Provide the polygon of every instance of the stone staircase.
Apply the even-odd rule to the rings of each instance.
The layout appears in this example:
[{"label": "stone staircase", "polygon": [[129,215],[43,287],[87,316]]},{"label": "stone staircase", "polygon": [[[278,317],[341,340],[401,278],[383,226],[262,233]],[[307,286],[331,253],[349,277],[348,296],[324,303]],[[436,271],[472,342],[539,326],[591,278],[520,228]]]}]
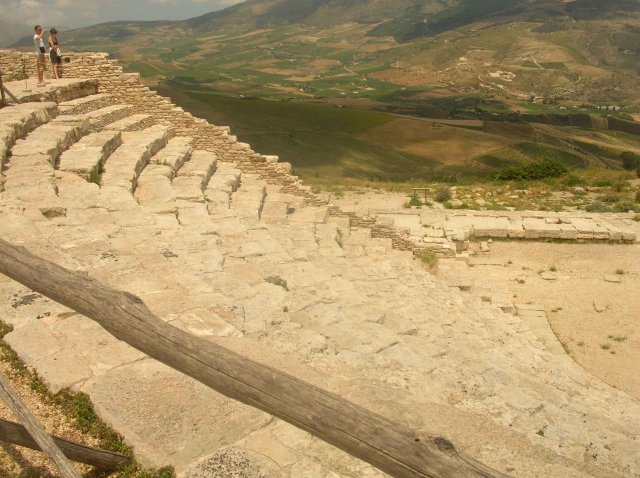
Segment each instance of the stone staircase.
[{"label": "stone staircase", "polygon": [[[278,165],[266,160],[250,173],[245,169],[255,154],[243,145],[229,147],[228,136],[208,150],[197,147],[195,138],[177,134],[171,123],[150,124],[131,108],[101,93],[62,102],[24,105],[0,109],[0,129],[7,158],[2,174],[4,189],[0,195],[0,236],[75,271],[82,271],[111,286],[139,296],[153,312],[171,324],[336,393],[388,417],[405,422],[423,434],[443,434],[476,459],[513,476],[640,476],[640,403],[594,378],[540,338],[526,317],[503,313],[499,306],[439,282],[407,252],[394,249],[394,239],[376,236],[348,215],[335,215],[333,209],[269,177]],[[119,342],[87,318],[42,297],[20,300],[32,292],[14,282],[0,277],[2,319],[15,327],[5,339],[28,365],[35,368],[54,393],[66,386],[89,393],[100,415],[121,432],[143,460],[154,465],[173,464],[181,477],[243,476],[322,477],[329,476],[376,477],[384,474],[299,430],[250,407],[233,402]]]}]

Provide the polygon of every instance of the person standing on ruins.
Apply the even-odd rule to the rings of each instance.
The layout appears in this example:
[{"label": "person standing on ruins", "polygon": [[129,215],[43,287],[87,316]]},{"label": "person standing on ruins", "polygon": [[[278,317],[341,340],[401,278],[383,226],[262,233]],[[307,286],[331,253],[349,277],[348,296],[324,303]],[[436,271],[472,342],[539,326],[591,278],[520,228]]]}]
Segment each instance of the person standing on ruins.
[{"label": "person standing on ruins", "polygon": [[51,27],[48,41],[50,49],[50,58],[52,66],[53,76],[54,79],[60,79],[62,75],[61,74],[62,62],[61,51],[59,45],[59,41],[57,37],[57,30]]},{"label": "person standing on ruins", "polygon": [[45,61],[45,46],[43,38],[44,31],[40,25],[36,25],[34,28],[35,32],[33,39],[36,53],[37,57],[37,71],[38,81],[37,86],[41,87],[47,85],[44,81]]}]

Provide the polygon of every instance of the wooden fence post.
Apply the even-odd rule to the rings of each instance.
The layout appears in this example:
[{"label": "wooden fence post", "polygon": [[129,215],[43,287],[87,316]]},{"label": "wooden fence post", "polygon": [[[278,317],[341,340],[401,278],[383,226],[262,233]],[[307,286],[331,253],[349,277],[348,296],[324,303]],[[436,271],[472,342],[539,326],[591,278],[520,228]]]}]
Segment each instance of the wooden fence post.
[{"label": "wooden fence post", "polygon": [[81,478],[80,473],[74,468],[49,435],[35,417],[28,409],[6,380],[2,374],[0,374],[0,397],[24,426],[43,451],[52,459],[64,478]]},{"label": "wooden fence post", "polygon": [[0,107],[2,107],[6,106],[6,102],[5,93],[3,82],[2,72],[0,70]]},{"label": "wooden fence post", "polygon": [[22,247],[16,247],[0,238],[0,272],[34,290],[96,321],[114,336],[161,362],[199,381],[222,394],[264,411],[300,428],[393,476],[402,478],[501,477],[506,476],[458,452],[449,440],[439,437],[418,436],[404,425],[374,413],[349,401],[278,370],[255,362],[216,344],[178,329],[152,314],[138,297],[128,293],[114,290],[85,275],[73,272],[36,256]]}]

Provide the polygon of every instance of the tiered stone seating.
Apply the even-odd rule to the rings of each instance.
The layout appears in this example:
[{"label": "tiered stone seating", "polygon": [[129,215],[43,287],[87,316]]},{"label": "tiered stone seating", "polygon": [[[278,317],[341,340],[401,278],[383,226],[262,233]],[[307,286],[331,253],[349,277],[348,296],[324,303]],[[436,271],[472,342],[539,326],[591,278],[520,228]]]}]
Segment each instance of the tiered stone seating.
[{"label": "tiered stone seating", "polygon": [[129,105],[111,105],[99,109],[90,111],[84,115],[89,121],[91,130],[95,132],[100,131],[106,126],[123,119],[129,117],[133,114],[134,108]]},{"label": "tiered stone seating", "polygon": [[37,127],[47,122],[57,115],[56,103],[38,103],[25,103],[9,108],[0,109],[0,169],[1,171],[8,152],[13,146],[16,140],[23,137]]},{"label": "tiered stone seating", "polygon": [[113,154],[108,158],[102,178],[102,185],[107,186],[118,186],[124,188],[131,193],[135,190],[138,177],[152,156],[166,144],[170,135],[170,129],[164,126],[154,126],[139,132],[122,133],[123,145]]},{"label": "tiered stone seating", "polygon": [[87,120],[77,119],[73,121],[61,121],[53,120],[36,129],[24,138],[17,141],[11,152],[11,157],[4,175],[4,189],[7,194],[12,195],[25,203],[37,206],[41,212],[47,216],[60,215],[64,214],[64,208],[60,206],[56,193],[56,189],[54,177],[54,168],[61,153],[87,133],[89,125]]},{"label": "tiered stone seating", "polygon": [[67,171],[75,173],[83,177],[89,181],[98,182],[102,168],[108,156],[112,154],[122,143],[121,133],[117,131],[105,131],[97,133],[93,133],[85,137],[62,154],[59,161],[58,169],[61,171]]},{"label": "tiered stone seating", "polygon": [[[616,476],[640,474],[636,430],[640,421],[640,406],[636,400],[603,384],[538,340],[523,320],[438,282],[407,253],[393,250],[390,239],[372,238],[369,229],[352,227],[348,218],[331,218],[328,206],[313,205],[300,196],[284,192],[257,175],[243,173],[235,163],[221,160],[221,155],[192,148],[190,138],[172,138],[166,126],[154,126],[141,131],[104,133],[105,144],[120,135],[123,143],[116,148],[98,148],[92,153],[105,168],[98,184],[86,181],[89,168],[70,168],[72,152],[99,137],[94,132],[73,146],[68,140],[54,176],[55,154],[42,154],[49,162],[47,187],[51,194],[38,200],[57,200],[67,213],[45,219],[31,203],[11,191],[19,179],[40,174],[39,162],[12,178],[14,155],[6,173],[9,189],[0,196],[0,203],[6,205],[0,237],[21,243],[55,261],[138,296],[157,314],[169,323],[295,375],[408,424],[423,433],[445,434],[476,458],[516,476]],[[5,338],[54,390],[69,386],[89,392],[99,413],[116,427],[151,464],[172,464],[187,477],[205,476],[218,466],[237,471],[242,466],[254,476],[383,476],[380,472],[265,414],[233,402],[185,378],[108,336],[99,326],[57,304],[37,298],[27,305],[0,304],[0,313],[17,328]],[[0,280],[3,297],[21,296],[29,292],[14,282]],[[59,150],[43,142],[42,151]]]}]

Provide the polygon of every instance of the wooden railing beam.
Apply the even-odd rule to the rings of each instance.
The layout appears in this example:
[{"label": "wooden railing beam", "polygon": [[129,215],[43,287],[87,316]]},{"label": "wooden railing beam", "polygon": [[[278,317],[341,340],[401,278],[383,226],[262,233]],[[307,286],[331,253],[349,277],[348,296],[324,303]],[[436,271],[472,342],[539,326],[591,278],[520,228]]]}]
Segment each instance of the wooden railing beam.
[{"label": "wooden railing beam", "polygon": [[[52,435],[52,438],[57,446],[68,459],[90,465],[103,470],[115,470],[124,467],[132,462],[131,458],[117,453],[91,447]],[[0,441],[36,450],[42,451],[36,441],[32,438],[24,427],[16,423],[6,420],[0,419]]]}]

